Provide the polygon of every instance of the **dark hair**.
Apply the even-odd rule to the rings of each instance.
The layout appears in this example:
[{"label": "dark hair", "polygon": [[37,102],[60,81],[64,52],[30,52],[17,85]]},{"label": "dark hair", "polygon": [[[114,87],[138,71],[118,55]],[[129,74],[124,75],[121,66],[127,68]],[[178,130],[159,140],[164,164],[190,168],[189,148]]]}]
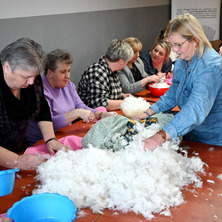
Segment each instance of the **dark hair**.
[{"label": "dark hair", "polygon": [[158,42],[164,40],[164,35],[166,28],[166,27],[162,29],[161,28],[160,32],[157,37],[155,41],[156,42]]}]

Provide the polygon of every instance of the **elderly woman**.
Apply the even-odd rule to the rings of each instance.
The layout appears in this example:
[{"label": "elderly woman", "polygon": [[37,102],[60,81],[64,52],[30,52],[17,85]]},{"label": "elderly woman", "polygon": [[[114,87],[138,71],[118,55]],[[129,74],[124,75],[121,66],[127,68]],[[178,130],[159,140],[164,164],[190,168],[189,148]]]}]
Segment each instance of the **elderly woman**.
[{"label": "elderly woman", "polygon": [[144,66],[145,70],[148,75],[157,75],[161,77],[165,77],[169,74],[170,74],[172,67],[172,61],[170,57],[171,49],[170,45],[164,40],[157,40],[153,46],[152,49],[147,51],[141,52],[140,57],[144,64]]},{"label": "elderly woman", "polygon": [[174,67],[173,82],[168,91],[139,118],[147,118],[155,113],[164,112],[171,109],[177,105],[181,109],[170,122],[163,127],[163,129],[145,140],[145,148],[153,149],[170,139],[176,140],[180,136],[184,136],[184,140],[189,140],[201,142],[214,145],[222,146],[222,108],[221,104],[222,100],[222,58],[212,47],[204,33],[203,29],[199,22],[192,14],[184,13],[169,22],[165,32],[165,37],[173,49],[179,56]]},{"label": "elderly woman", "polygon": [[[96,119],[101,119],[113,114],[113,112],[101,112],[91,108],[85,105],[77,94],[75,85],[69,80],[70,78],[71,65],[73,60],[69,52],[63,49],[56,49],[47,54],[46,58],[45,73],[42,77],[45,97],[50,107],[51,113],[54,129],[56,131],[70,124],[77,119],[82,119],[86,122],[92,122]],[[31,145],[42,139],[42,135],[40,130],[38,126],[35,121],[31,121],[27,136],[28,141]]]},{"label": "elderly woman", "polygon": [[134,56],[133,57],[121,71],[118,71],[119,76],[123,92],[128,93],[135,94],[145,89],[146,85],[151,82],[158,82],[160,81],[160,77],[154,74],[149,76],[145,71],[143,62],[139,57],[140,52],[142,48],[142,44],[138,39],[138,38],[133,37],[129,37],[123,40],[123,41],[127,42],[132,48],[134,52]]},{"label": "elderly woman", "polygon": [[120,105],[125,97],[132,95],[122,93],[121,85],[117,71],[123,69],[127,63],[131,60],[134,54],[132,49],[130,45],[126,42],[119,40],[113,40],[107,50],[106,55],[101,57],[98,61],[85,70],[78,85],[78,91],[79,95],[85,104],[90,107],[95,108],[101,106],[105,107],[109,110],[116,110],[120,109]]},{"label": "elderly woman", "polygon": [[1,51],[0,80],[0,165],[9,168],[17,168],[25,170],[33,170],[43,161],[38,156],[30,155],[19,155],[17,154],[29,146],[25,138],[25,137],[30,121],[35,118],[46,142],[48,150],[52,153],[56,150],[60,149],[64,145],[56,141],[51,118],[49,107],[43,93],[42,81],[39,74],[43,68],[44,54],[40,45],[32,40],[27,38],[22,38],[12,43]]}]

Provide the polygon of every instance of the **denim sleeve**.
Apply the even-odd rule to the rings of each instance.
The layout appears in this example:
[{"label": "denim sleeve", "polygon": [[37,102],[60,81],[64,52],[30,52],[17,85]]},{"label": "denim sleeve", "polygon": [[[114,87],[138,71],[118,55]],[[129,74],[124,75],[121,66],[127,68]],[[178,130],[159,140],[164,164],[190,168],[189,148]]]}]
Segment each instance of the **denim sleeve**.
[{"label": "denim sleeve", "polygon": [[[215,107],[213,107],[218,94],[221,88],[221,71],[217,68],[211,67],[209,68],[205,68],[201,70],[196,70],[193,74],[191,79],[189,79],[189,84],[185,85],[180,95],[181,105],[181,111],[175,115],[172,121],[167,124],[163,129],[170,134],[172,139],[176,140],[178,136],[182,136],[186,134],[192,130],[197,126],[201,125],[205,119],[208,115]],[[161,109],[161,107],[158,108]]]},{"label": "denim sleeve", "polygon": [[155,113],[159,113],[161,112],[165,113],[171,110],[176,106],[177,106],[176,98],[176,94],[177,86],[173,83],[168,90],[164,95],[160,97],[160,99],[150,107]]}]

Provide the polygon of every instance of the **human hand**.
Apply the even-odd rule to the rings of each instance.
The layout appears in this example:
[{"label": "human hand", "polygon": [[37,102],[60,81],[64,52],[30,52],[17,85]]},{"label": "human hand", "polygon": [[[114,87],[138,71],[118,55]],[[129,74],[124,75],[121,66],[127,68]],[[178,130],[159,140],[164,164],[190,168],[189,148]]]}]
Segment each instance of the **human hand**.
[{"label": "human hand", "polygon": [[218,53],[222,56],[222,44],[219,49]]},{"label": "human hand", "polygon": [[154,75],[147,77],[148,78],[148,82],[160,82],[160,76]]},{"label": "human hand", "polygon": [[46,147],[47,145],[47,149],[52,155],[56,152],[55,151],[61,150],[59,149],[66,148],[64,149],[69,150],[71,149],[70,147],[65,145],[61,143],[56,140],[49,140],[51,141],[47,142]]},{"label": "human hand", "polygon": [[0,222],[13,222],[14,220],[8,217],[3,217],[1,218],[0,216]]},{"label": "human hand", "polygon": [[111,116],[117,115],[117,113],[115,112],[103,112],[101,116],[101,119],[104,118]]},{"label": "human hand", "polygon": [[173,72],[168,72],[166,78],[173,78]]},{"label": "human hand", "polygon": [[145,119],[153,115],[154,114],[156,113],[150,108],[149,109],[144,111],[143,113],[139,115],[134,117],[134,119]]},{"label": "human hand", "polygon": [[122,93],[122,98],[124,99],[130,96],[132,96],[132,94],[128,94]]},{"label": "human hand", "polygon": [[172,81],[173,75],[170,71],[166,78],[166,83],[170,85],[172,84]]},{"label": "human hand", "polygon": [[152,136],[144,140],[143,141],[145,142],[144,147],[145,151],[147,149],[153,150],[159,146],[161,146],[166,140],[166,132],[163,130],[161,130]]},{"label": "human hand", "polygon": [[39,164],[40,164],[45,161],[44,160],[44,159],[38,156],[30,154],[22,154],[24,155],[19,155],[17,161],[17,165],[16,163],[15,167],[20,169],[23,170],[35,170]]},{"label": "human hand", "polygon": [[161,77],[166,77],[166,73],[164,73],[160,71],[160,72],[157,73],[157,77],[158,75],[161,79]]},{"label": "human hand", "polygon": [[79,117],[85,122],[89,123],[94,121],[96,117],[95,117],[94,113],[90,110],[81,109],[77,109],[79,110]]},{"label": "human hand", "polygon": [[139,119],[139,120],[148,118],[149,116],[145,113],[143,111],[143,113],[139,115],[134,117],[134,119]]}]

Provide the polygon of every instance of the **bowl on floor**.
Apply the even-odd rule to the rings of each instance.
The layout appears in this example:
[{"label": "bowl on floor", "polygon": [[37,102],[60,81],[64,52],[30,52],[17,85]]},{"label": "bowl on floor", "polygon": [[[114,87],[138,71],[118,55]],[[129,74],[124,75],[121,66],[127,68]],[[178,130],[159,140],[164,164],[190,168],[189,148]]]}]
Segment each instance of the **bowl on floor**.
[{"label": "bowl on floor", "polygon": [[19,222],[71,222],[76,219],[76,215],[77,209],[75,206],[74,202],[67,197],[56,193],[43,193],[41,194],[34,194],[30,196],[24,198],[17,202],[9,209],[7,213],[7,217],[14,219],[14,221]]}]

